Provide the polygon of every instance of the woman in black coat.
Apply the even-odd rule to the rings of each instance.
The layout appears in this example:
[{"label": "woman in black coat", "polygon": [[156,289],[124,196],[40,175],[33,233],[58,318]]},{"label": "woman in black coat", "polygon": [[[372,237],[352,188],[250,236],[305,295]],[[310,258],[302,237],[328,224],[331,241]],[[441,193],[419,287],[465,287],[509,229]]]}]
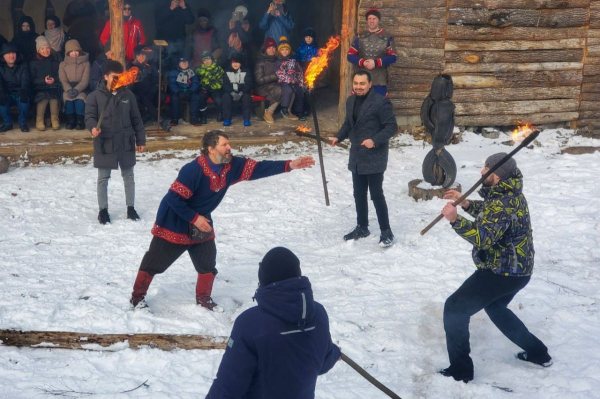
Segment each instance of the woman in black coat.
[{"label": "woman in black coat", "polygon": [[49,103],[50,109],[52,129],[57,131],[60,127],[59,116],[61,93],[61,87],[58,74],[59,64],[60,63],[58,54],[51,49],[49,41],[43,36],[39,36],[36,40],[37,58],[30,63],[30,72],[33,89],[34,101],[36,104],[36,129],[43,132],[45,128],[44,114]]},{"label": "woman in black coat", "polygon": [[32,18],[28,16],[23,16],[18,24],[19,30],[14,37],[12,42],[22,54],[25,62],[30,62],[36,58],[37,53],[35,41],[38,36],[34,22]]}]

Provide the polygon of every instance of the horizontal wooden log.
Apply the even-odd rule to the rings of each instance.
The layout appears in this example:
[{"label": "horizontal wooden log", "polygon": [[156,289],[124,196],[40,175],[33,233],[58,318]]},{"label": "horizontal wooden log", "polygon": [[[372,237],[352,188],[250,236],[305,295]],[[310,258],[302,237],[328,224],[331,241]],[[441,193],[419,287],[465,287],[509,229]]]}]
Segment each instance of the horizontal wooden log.
[{"label": "horizontal wooden log", "polygon": [[583,111],[579,113],[579,119],[585,120],[586,119],[600,119],[600,110],[596,110],[592,111]]},{"label": "horizontal wooden log", "polygon": [[569,87],[529,87],[507,88],[481,89],[458,89],[454,90],[452,100],[457,103],[480,102],[503,101],[535,100],[550,99],[578,99],[580,94],[580,86],[571,86]]},{"label": "horizontal wooden log", "polygon": [[588,29],[587,32],[587,37],[590,38],[600,38],[600,29]]},{"label": "horizontal wooden log", "polygon": [[431,85],[431,81],[429,82],[418,83],[404,84],[395,84],[394,86],[394,90],[397,91],[402,91],[411,92],[409,91],[418,92],[429,92],[430,90]]},{"label": "horizontal wooden log", "polygon": [[596,93],[600,92],[600,84],[599,84],[596,82],[592,83],[584,83],[581,85],[581,89],[582,93]]},{"label": "horizontal wooden log", "polygon": [[588,45],[586,49],[587,51],[587,56],[590,57],[600,57],[600,46],[596,45],[594,46]]},{"label": "horizontal wooden log", "polygon": [[394,113],[396,117],[419,117],[420,119],[420,106],[419,108],[409,109],[398,109],[394,108]]},{"label": "horizontal wooden log", "polygon": [[572,28],[551,28],[529,27],[507,27],[501,28],[486,26],[475,26],[467,25],[465,26],[447,25],[447,39],[452,40],[470,40],[491,41],[514,40],[546,40],[551,39],[556,40],[560,39],[581,38],[585,38],[587,31],[586,27]]},{"label": "horizontal wooden log", "polygon": [[448,8],[483,8],[492,9],[505,8],[516,9],[553,9],[576,8],[584,8],[589,6],[591,0],[529,0],[525,1],[521,0],[479,0],[475,1],[471,0],[448,0]]},{"label": "horizontal wooden log", "polygon": [[579,111],[600,111],[600,102],[598,101],[582,101],[580,102]]},{"label": "horizontal wooden log", "polygon": [[561,113],[550,113],[528,114],[502,115],[479,115],[457,116],[454,123],[459,126],[505,126],[518,125],[523,123],[542,124],[558,122],[566,122],[576,120],[579,116],[579,112],[565,112]]},{"label": "horizontal wooden log", "polygon": [[438,73],[434,71],[428,75],[410,75],[402,72],[402,69],[398,68],[389,68],[388,83],[388,87],[393,88],[401,84],[418,84],[427,83],[431,84],[434,78]]},{"label": "horizontal wooden log", "polygon": [[402,42],[396,45],[396,49],[399,55],[406,57],[421,59],[426,60],[444,60],[444,56],[445,52],[443,49],[427,48],[414,48],[404,47]]},{"label": "horizontal wooden log", "polygon": [[600,65],[600,57],[586,57],[585,61],[585,65]]},{"label": "horizontal wooden log", "polygon": [[477,103],[455,103],[457,116],[472,115],[509,115],[520,114],[551,113],[577,111],[579,108],[579,99],[553,99],[551,100],[506,101],[479,102]]},{"label": "horizontal wooden log", "polygon": [[506,9],[497,9],[495,10],[481,9],[459,8],[457,9],[450,9],[448,13],[448,24],[455,25],[475,25],[501,27],[515,26],[528,27],[545,27],[556,28],[579,27],[588,26],[588,10],[584,8],[556,9],[548,10]]},{"label": "horizontal wooden log", "polygon": [[[387,8],[391,10],[395,9],[397,5],[406,8],[427,8],[446,7],[446,0],[402,0],[400,5],[398,1],[391,2],[388,0],[366,0],[361,2],[361,8],[368,8],[375,7],[383,11]],[[364,19],[364,13],[358,16]]]},{"label": "horizontal wooden log", "polygon": [[592,7],[594,8],[590,8],[590,17],[589,28],[592,29],[596,29],[600,28],[600,8],[598,7]]},{"label": "horizontal wooden log", "polygon": [[481,88],[504,87],[554,87],[577,86],[581,84],[583,76],[581,71],[542,71],[538,72],[520,72],[511,74],[495,75],[457,75],[453,76],[454,87],[457,89],[464,88]]},{"label": "horizontal wooden log", "polygon": [[[412,18],[434,20],[443,20],[445,24],[447,10],[446,7],[420,8],[408,8],[401,5],[397,7],[383,7],[379,9],[382,15],[382,26],[385,26],[384,21],[388,18]],[[369,7],[360,7],[358,10],[359,19],[364,19],[364,16]]]},{"label": "horizontal wooden log", "polygon": [[394,40],[396,45],[405,48],[421,48],[440,49],[444,50],[444,44],[445,42],[443,37],[420,37],[414,36],[410,37],[394,36]]},{"label": "horizontal wooden log", "polygon": [[598,92],[582,92],[580,96],[580,100],[583,102],[586,101],[590,101],[597,102],[599,109],[600,107],[600,91]]},{"label": "horizontal wooden log", "polygon": [[420,99],[400,99],[398,98],[390,99],[394,108],[399,110],[406,109],[419,109],[420,111],[420,108],[425,97],[424,97]]},{"label": "horizontal wooden log", "polygon": [[600,83],[600,76],[598,75],[586,75],[588,76],[583,76],[583,80],[582,81],[584,84],[589,83]]},{"label": "horizontal wooden log", "polygon": [[429,93],[428,91],[424,92],[416,92],[400,91],[390,90],[389,92],[388,90],[388,95],[391,100],[400,99],[420,99],[421,101],[425,99]]},{"label": "horizontal wooden log", "polygon": [[450,74],[461,73],[508,73],[522,71],[549,71],[572,70],[581,70],[583,67],[583,63],[579,62],[548,62],[546,63],[488,63],[478,64],[456,63],[446,63],[444,70],[444,73]]},{"label": "horizontal wooden log", "polygon": [[400,37],[433,37],[431,38],[439,37],[443,37],[445,30],[445,25],[442,24],[432,25],[423,26],[422,27],[402,25],[390,26],[385,26],[385,31],[395,37],[397,36]]},{"label": "horizontal wooden log", "polygon": [[589,46],[600,46],[600,37],[589,37],[588,35],[587,44]]},{"label": "horizontal wooden log", "polygon": [[400,52],[395,64],[395,66],[401,68],[407,68],[411,69],[420,68],[426,70],[433,70],[438,72],[441,72],[444,67],[445,63],[444,59],[434,60],[427,60],[419,59],[411,57],[407,57],[401,56]]},{"label": "horizontal wooden log", "polygon": [[225,349],[227,337],[213,337],[194,335],[148,334],[96,334],[56,331],[32,331],[0,330],[0,340],[6,345],[20,347],[30,347],[72,349],[86,349],[93,350],[110,347],[117,344],[128,343],[128,348],[135,349],[145,347],[156,348],[167,351],[179,349]]},{"label": "horizontal wooden log", "polygon": [[567,50],[545,50],[523,51],[449,51],[445,52],[445,61],[448,63],[527,63],[538,62],[581,62],[583,59],[583,49],[571,49]]},{"label": "horizontal wooden log", "polygon": [[545,40],[546,41],[453,41],[447,40],[444,47],[446,51],[491,51],[514,50],[539,50],[562,49],[569,49],[584,48],[586,44],[584,38],[575,38],[573,39]]},{"label": "horizontal wooden log", "polygon": [[584,76],[591,75],[600,75],[600,65],[585,65],[583,69],[583,72]]},{"label": "horizontal wooden log", "polygon": [[404,75],[417,76],[421,75],[426,76],[434,76],[438,74],[433,71],[429,70],[425,70],[420,68],[401,68],[396,66],[398,65],[394,64],[388,68],[388,72],[394,76]]}]

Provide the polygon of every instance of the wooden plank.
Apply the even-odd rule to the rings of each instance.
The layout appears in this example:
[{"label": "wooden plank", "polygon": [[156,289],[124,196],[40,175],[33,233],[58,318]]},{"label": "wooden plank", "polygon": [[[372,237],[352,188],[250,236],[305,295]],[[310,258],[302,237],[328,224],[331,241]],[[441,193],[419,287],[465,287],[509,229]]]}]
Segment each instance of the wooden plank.
[{"label": "wooden plank", "polygon": [[528,87],[506,88],[482,89],[458,89],[454,90],[452,100],[457,103],[478,102],[505,101],[514,101],[535,99],[539,100],[548,99],[578,99],[580,94],[580,86],[569,86],[567,87]]},{"label": "wooden plank", "polygon": [[470,115],[511,115],[520,113],[524,114],[543,113],[550,113],[576,111],[579,109],[579,99],[552,99],[550,100],[505,101],[478,102],[472,103],[455,103],[457,116]]},{"label": "wooden plank", "polygon": [[513,26],[530,27],[548,27],[555,28],[580,27],[588,25],[588,12],[586,8],[557,9],[543,10],[509,9],[497,9],[495,10],[481,9],[459,8],[457,9],[450,9],[448,13],[448,24],[455,25],[477,25],[501,27]]},{"label": "wooden plank", "polygon": [[416,76],[420,75],[429,76],[434,76],[438,74],[433,71],[429,70],[425,70],[420,68],[415,69],[413,68],[399,68],[394,64],[388,69],[388,73],[394,76],[405,75]]},{"label": "wooden plank", "polygon": [[388,85],[390,88],[394,88],[402,84],[418,84],[427,83],[431,84],[435,76],[439,74],[435,71],[431,71],[432,73],[428,75],[411,75],[400,72],[402,71],[398,68],[390,68],[388,77]]},{"label": "wooden plank", "polygon": [[600,57],[586,57],[585,61],[585,65],[600,65]]},{"label": "wooden plank", "polygon": [[[597,46],[592,46],[588,45],[587,50],[587,56],[590,57],[600,57],[600,46],[596,45]],[[590,40],[589,38],[588,41]]]},{"label": "wooden plank", "polygon": [[445,25],[440,24],[432,25],[421,26],[423,27],[415,26],[400,25],[392,26],[387,26],[385,29],[386,32],[394,36],[405,37],[443,37],[445,30]]},{"label": "wooden plank", "polygon": [[447,25],[447,39],[460,40],[502,41],[503,40],[537,40],[581,38],[585,38],[587,31],[586,27],[570,28],[551,28],[529,27],[506,27],[502,28],[487,26],[475,26],[467,25],[465,26]]},{"label": "wooden plank", "polygon": [[582,71],[542,71],[538,72],[520,72],[511,74],[495,75],[457,75],[453,76],[453,80],[455,89],[468,88],[518,87],[551,87],[580,86],[583,77]]},{"label": "wooden plank", "polygon": [[[401,3],[399,1],[381,0],[366,0],[360,2],[362,8],[369,8],[374,7],[382,10],[388,7],[394,8],[399,5],[406,8],[427,8],[446,7],[446,0],[402,0]],[[364,18],[364,13],[359,17]]]},{"label": "wooden plank", "polygon": [[579,111],[600,111],[600,103],[597,99],[596,101],[581,101],[579,109]]},{"label": "wooden plank", "polygon": [[584,67],[582,62],[547,62],[545,63],[488,63],[478,64],[456,63],[447,63],[443,73],[451,74],[458,73],[508,73],[522,71],[548,71],[571,70],[579,70]]},{"label": "wooden plank", "polygon": [[588,35],[587,45],[590,46],[600,46],[600,37],[589,37]]},{"label": "wooden plank", "polygon": [[427,70],[433,70],[439,72],[444,68],[445,62],[443,59],[437,60],[418,59],[411,57],[404,57],[399,54],[396,62],[394,65],[401,68],[421,68]]},{"label": "wooden plank", "polygon": [[584,38],[574,38],[572,39],[546,40],[544,41],[455,41],[447,40],[444,47],[446,51],[478,51],[527,50],[569,49],[584,48],[586,44]]},{"label": "wooden plank", "polygon": [[587,37],[590,38],[600,38],[600,29],[589,29],[587,32]]},{"label": "wooden plank", "polygon": [[128,343],[128,348],[135,349],[150,347],[168,351],[182,349],[186,350],[195,349],[225,349],[227,338],[223,337],[213,337],[194,335],[148,334],[97,334],[55,331],[30,331],[0,330],[0,338],[4,345],[23,347],[74,349],[98,350],[117,344]]},{"label": "wooden plank", "polygon": [[520,9],[553,9],[576,8],[580,7],[584,8],[589,6],[591,0],[529,0],[525,1],[521,0],[478,0],[475,2],[472,0],[448,0],[448,8],[478,8],[497,9],[501,8]]},{"label": "wooden plank", "polygon": [[549,113],[527,114],[523,113],[512,115],[480,115],[458,116],[457,115],[455,124],[461,126],[503,126],[518,125],[524,123],[543,124],[548,123],[572,121],[578,119],[580,114],[577,112],[564,112],[562,113]]},{"label": "wooden plank", "polygon": [[585,65],[583,69],[583,72],[584,76],[591,75],[600,75],[600,65]]},{"label": "wooden plank", "polygon": [[402,110],[403,109],[420,109],[420,108],[425,97],[418,99],[400,99],[398,98],[390,99],[394,107],[394,109]]},{"label": "wooden plank", "polygon": [[583,120],[588,119],[600,119],[600,110],[596,110],[592,111],[583,111],[579,113],[579,118]]},{"label": "wooden plank", "polygon": [[341,127],[345,119],[346,113],[346,99],[350,96],[352,84],[351,77],[353,73],[354,67],[347,59],[346,55],[353,40],[357,33],[357,0],[343,0],[341,37],[340,84],[338,107],[338,127]]},{"label": "wooden plank", "polygon": [[583,83],[581,87],[582,94],[583,93],[596,93],[600,92],[600,83],[599,85],[596,81],[595,83]]},{"label": "wooden plank", "polygon": [[597,103],[597,107],[600,108],[600,90],[599,92],[585,93],[581,93],[580,99],[582,102],[587,101],[593,101]]},{"label": "wooden plank", "polygon": [[590,8],[590,19],[589,28],[592,29],[596,29],[600,28],[600,7],[594,7]]},{"label": "wooden plank", "polygon": [[440,49],[444,50],[444,41],[443,37],[419,37],[415,36],[409,37],[398,36],[394,36],[394,41],[397,46],[401,46],[404,48],[421,48]]},{"label": "wooden plank", "polygon": [[600,76],[598,75],[589,75],[587,76],[583,76],[583,80],[582,81],[584,84],[589,83],[600,83]]},{"label": "wooden plank", "polygon": [[522,51],[475,51],[445,52],[445,59],[447,63],[505,63],[560,62],[581,62],[583,59],[583,49],[570,49],[566,50],[544,50]]},{"label": "wooden plank", "polygon": [[389,94],[388,94],[390,99],[392,100],[397,99],[419,99],[422,101],[426,98],[429,93],[428,91],[426,92],[418,92],[402,91],[390,90]]},{"label": "wooden plank", "polygon": [[[400,6],[386,7],[379,8],[382,15],[382,22],[391,16],[394,18],[411,18],[435,20],[443,19],[445,23],[447,9],[446,9],[445,4],[443,7],[423,8],[408,8]],[[359,18],[364,19],[364,16],[369,7],[360,7],[358,11]],[[386,26],[383,22],[381,26]]]}]

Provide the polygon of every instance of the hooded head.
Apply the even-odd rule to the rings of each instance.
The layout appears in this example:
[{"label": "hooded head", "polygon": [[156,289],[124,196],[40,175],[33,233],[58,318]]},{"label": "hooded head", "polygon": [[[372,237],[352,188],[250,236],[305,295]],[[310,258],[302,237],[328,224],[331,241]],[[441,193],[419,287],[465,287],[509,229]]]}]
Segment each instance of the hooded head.
[{"label": "hooded head", "polygon": [[79,51],[81,55],[82,49],[78,41],[74,39],[71,40],[67,41],[65,45],[65,55],[68,56],[70,52],[75,51]]},{"label": "hooded head", "polygon": [[55,26],[53,27],[56,28],[60,28],[61,24],[60,19],[57,17],[53,15],[49,15],[51,16],[47,16],[44,21],[45,27],[47,30],[48,21],[53,21]]},{"label": "hooded head", "polygon": [[[36,31],[35,23],[34,22],[32,18],[32,17],[24,15],[21,19],[18,26],[19,28],[17,35],[26,34],[30,34],[34,35]],[[29,31],[24,31],[23,28],[23,23],[27,23],[29,27]]]},{"label": "hooded head", "polygon": [[259,265],[258,278],[261,286],[266,286],[275,282],[286,280],[292,278],[297,278],[301,277],[300,261],[294,253],[288,249],[283,247],[275,247],[268,252],[263,258]]},{"label": "hooded head", "polygon": [[9,64],[6,60],[7,57],[5,57],[7,54],[14,53],[14,63],[17,64],[20,58],[20,53],[16,47],[11,43],[7,42],[2,45],[2,47],[0,53],[0,62],[2,62],[2,64]]}]

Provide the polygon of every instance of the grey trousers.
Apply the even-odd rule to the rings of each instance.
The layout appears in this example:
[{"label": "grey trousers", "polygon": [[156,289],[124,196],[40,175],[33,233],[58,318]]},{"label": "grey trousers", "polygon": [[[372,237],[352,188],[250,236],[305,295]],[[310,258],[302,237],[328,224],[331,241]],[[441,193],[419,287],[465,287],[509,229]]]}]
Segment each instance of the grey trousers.
[{"label": "grey trousers", "polygon": [[[97,193],[98,204],[100,209],[108,209],[108,182],[111,176],[111,169],[98,168]],[[134,206],[135,194],[134,167],[132,166],[128,168],[121,168],[121,174],[123,178],[126,200],[126,206]]]}]

